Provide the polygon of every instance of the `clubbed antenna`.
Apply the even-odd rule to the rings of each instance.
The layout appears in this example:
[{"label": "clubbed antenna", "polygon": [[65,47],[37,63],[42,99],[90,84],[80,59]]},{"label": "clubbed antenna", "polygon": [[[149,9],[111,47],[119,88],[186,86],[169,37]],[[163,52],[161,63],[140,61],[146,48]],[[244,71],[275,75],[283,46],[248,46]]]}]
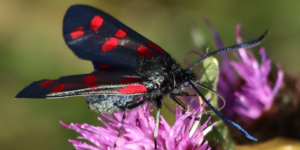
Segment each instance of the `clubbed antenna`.
[{"label": "clubbed antenna", "polygon": [[218,116],[225,122],[231,126],[232,126],[240,131],[249,139],[255,141],[257,141],[257,139],[249,134],[246,130],[241,127],[241,126],[225,117],[221,112],[220,112],[210,103],[209,102],[205,97],[192,82],[193,81],[189,80],[190,84],[193,88],[201,97],[204,101]]},{"label": "clubbed antenna", "polygon": [[232,46],[220,49],[208,54],[199,60],[193,65],[189,68],[187,69],[191,70],[200,63],[207,58],[216,54],[217,54],[228,51],[236,50],[242,48],[249,48],[254,47],[260,44],[269,32],[269,30],[267,30],[263,35],[256,40],[249,42],[244,43]]}]

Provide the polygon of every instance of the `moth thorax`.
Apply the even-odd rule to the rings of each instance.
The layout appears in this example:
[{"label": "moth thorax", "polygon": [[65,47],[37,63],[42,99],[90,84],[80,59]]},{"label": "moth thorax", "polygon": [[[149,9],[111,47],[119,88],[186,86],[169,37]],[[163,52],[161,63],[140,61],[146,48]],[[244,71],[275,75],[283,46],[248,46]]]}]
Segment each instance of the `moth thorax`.
[{"label": "moth thorax", "polygon": [[155,85],[154,86],[155,90],[157,88],[160,88],[165,79],[165,76],[162,74],[165,74],[158,71],[155,71],[149,78],[148,76],[148,80],[152,81]]},{"label": "moth thorax", "polygon": [[144,78],[148,81],[147,88],[153,89],[154,90],[159,89],[162,93],[167,93],[172,91],[172,89],[176,88],[176,78],[177,74],[181,72],[182,70],[180,67],[180,65],[176,63],[174,59],[173,59],[169,56],[158,56],[160,57],[156,57],[149,59],[144,59],[140,64],[138,67],[139,72],[138,73]]},{"label": "moth thorax", "polygon": [[186,87],[189,87],[190,85],[190,81],[197,82],[198,82],[198,79],[196,75],[188,69],[183,69],[181,73],[177,74],[178,83],[177,87],[180,87],[182,89]]}]

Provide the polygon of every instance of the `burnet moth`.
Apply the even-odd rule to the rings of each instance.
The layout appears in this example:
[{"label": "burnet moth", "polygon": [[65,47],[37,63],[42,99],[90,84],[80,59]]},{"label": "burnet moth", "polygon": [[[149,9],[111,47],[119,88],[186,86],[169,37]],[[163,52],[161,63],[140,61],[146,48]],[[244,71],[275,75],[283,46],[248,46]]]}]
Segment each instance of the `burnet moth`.
[{"label": "burnet moth", "polygon": [[[200,81],[192,71],[193,68],[210,56],[220,53],[241,48],[248,48],[258,46],[268,33],[268,30],[260,37],[257,40],[232,46],[215,51],[206,55],[189,68],[184,69],[165,51],[160,47],[133,30],[111,16],[102,11],[92,7],[84,5],[74,5],[69,8],[64,16],[63,25],[63,36],[66,43],[69,47],[79,58],[92,61],[95,71],[88,74],[75,75],[62,77],[56,80],[50,80],[48,79],[34,82],[17,94],[16,98],[60,98],[76,96],[84,96],[90,109],[99,113],[111,114],[118,111],[124,111],[122,122],[124,122],[126,115],[126,111],[136,108],[146,102],[151,103],[155,103],[157,108],[156,123],[154,135],[155,143],[157,149],[156,140],[159,122],[160,110],[162,106],[162,99],[166,96],[182,107],[185,113],[187,110],[187,106],[179,100],[179,96],[200,96],[215,113],[225,122],[241,131],[248,138],[255,141],[258,140],[249,134],[241,127],[224,116],[215,108],[210,104],[197,87],[203,87],[200,83]],[[187,87],[191,87],[198,93],[189,93],[182,91]],[[121,126],[118,137],[120,137],[124,128]]]}]

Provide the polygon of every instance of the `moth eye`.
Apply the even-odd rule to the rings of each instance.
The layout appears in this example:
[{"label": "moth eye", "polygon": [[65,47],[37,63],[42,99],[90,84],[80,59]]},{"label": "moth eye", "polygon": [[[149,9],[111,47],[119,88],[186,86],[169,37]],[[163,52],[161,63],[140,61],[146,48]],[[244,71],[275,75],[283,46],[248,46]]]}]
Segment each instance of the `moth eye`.
[{"label": "moth eye", "polygon": [[187,81],[185,81],[183,85],[186,87],[187,87],[191,84]]}]

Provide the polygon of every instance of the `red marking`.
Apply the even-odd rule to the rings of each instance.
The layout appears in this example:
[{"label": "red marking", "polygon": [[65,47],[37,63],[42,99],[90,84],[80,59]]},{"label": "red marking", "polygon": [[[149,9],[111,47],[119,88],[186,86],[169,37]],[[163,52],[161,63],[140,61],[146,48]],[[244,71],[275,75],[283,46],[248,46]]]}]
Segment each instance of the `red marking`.
[{"label": "red marking", "polygon": [[118,45],[118,41],[117,38],[113,37],[111,38],[107,41],[106,40],[106,44],[105,42],[102,47],[102,51],[105,52],[109,51],[113,49]]},{"label": "red marking", "polygon": [[87,88],[91,88],[91,90],[97,90],[98,88],[98,84],[94,83],[90,83],[86,85]]},{"label": "red marking", "polygon": [[137,49],[137,54],[141,57],[152,57],[156,56],[151,50],[146,47],[142,45]]},{"label": "red marking", "polygon": [[55,86],[51,91],[51,93],[62,92],[64,89],[64,84],[59,84]]},{"label": "red marking", "polygon": [[134,77],[127,77],[123,79],[119,84],[123,84],[130,83],[142,82],[143,81],[139,79]]},{"label": "red marking", "polygon": [[93,83],[97,81],[97,78],[93,75],[89,75],[87,76],[82,80],[86,83]]},{"label": "red marking", "polygon": [[94,31],[97,31],[101,26],[103,22],[103,18],[97,15],[97,16],[94,17],[91,22],[90,29]]},{"label": "red marking", "polygon": [[54,80],[45,80],[39,83],[41,87],[45,88],[50,86],[50,84],[54,83]]},{"label": "red marking", "polygon": [[127,94],[142,93],[147,92],[147,88],[143,85],[137,84],[139,85],[130,85],[120,89],[119,90],[118,92],[122,94]]},{"label": "red marking", "polygon": [[124,38],[125,37],[127,33],[126,30],[120,29],[116,32],[115,36],[119,38]]},{"label": "red marking", "polygon": [[108,73],[108,71],[99,71],[96,73]]},{"label": "red marking", "polygon": [[157,45],[152,42],[147,40],[148,45],[155,50],[162,54],[166,53],[164,50]]},{"label": "red marking", "polygon": [[83,32],[84,27],[79,27],[70,33],[72,41],[73,40],[79,38],[84,35],[84,30]]},{"label": "red marking", "polygon": [[98,66],[102,68],[102,69],[111,67],[113,65],[110,65],[102,63],[98,63]]}]

